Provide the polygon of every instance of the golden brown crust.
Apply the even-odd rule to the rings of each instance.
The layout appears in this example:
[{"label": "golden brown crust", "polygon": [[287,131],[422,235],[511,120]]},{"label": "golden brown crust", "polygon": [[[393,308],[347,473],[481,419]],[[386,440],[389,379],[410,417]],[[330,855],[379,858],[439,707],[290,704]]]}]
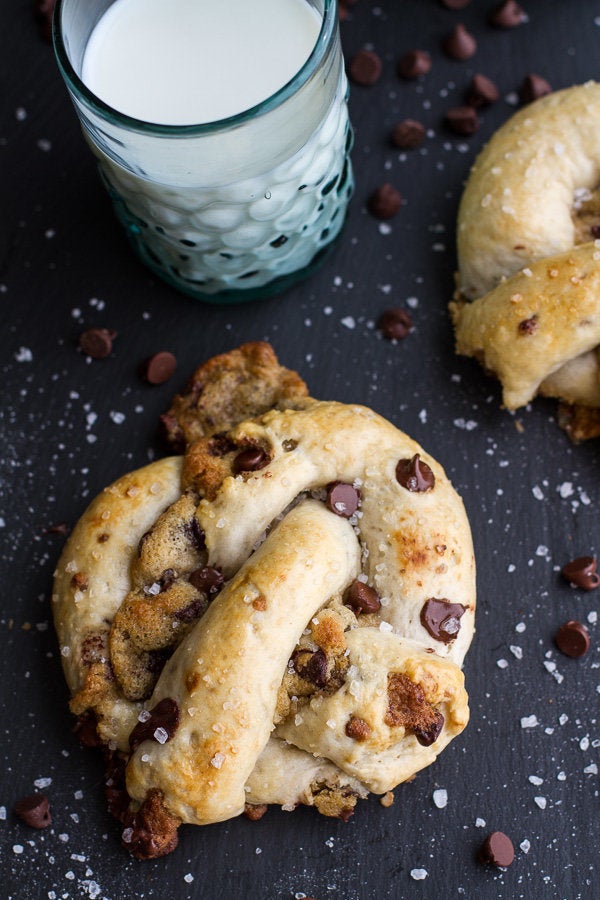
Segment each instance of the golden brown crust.
[{"label": "golden brown crust", "polygon": [[200,366],[191,377],[183,393],[175,397],[169,409],[161,418],[162,427],[168,443],[175,452],[181,452],[198,438],[228,430],[239,422],[259,415],[272,408],[287,408],[308,396],[308,388],[297,373],[280,365],[272,347],[266,342],[257,341],[244,344],[238,348],[212,358]]}]

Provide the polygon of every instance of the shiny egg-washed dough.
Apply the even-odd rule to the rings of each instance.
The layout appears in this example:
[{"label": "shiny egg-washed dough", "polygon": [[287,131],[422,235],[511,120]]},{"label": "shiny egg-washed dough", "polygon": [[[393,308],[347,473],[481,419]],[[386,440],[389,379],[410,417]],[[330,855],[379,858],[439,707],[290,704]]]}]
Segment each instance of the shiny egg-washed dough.
[{"label": "shiny egg-washed dough", "polygon": [[[140,538],[191,483],[200,497],[195,513],[205,535],[207,564],[221,569],[228,580],[199,621],[192,626],[162,670],[151,697],[143,702],[125,700],[117,683],[108,684],[94,708],[101,739],[128,754],[128,737],[142,709],[151,709],[165,697],[176,701],[182,717],[177,730],[164,744],[145,739],[131,755],[127,768],[127,791],[138,805],[158,790],[168,813],[183,822],[206,824],[240,814],[246,803],[317,804],[316,789],[349,790],[356,796],[387,791],[428,764],[468,723],[468,707],[461,665],[474,631],[475,579],[471,534],[462,502],[439,465],[405,434],[365,407],[307,400],[304,409],[274,410],[234,427],[226,436],[235,447],[258,446],[268,449],[269,464],[260,470],[233,475],[234,450],[219,457],[220,481],[211,480],[202,498],[205,472],[191,449],[185,462],[183,485],[179,458],[169,458],[121,478],[94,501],[70,537],[56,571],[54,611],[68,682],[80,713],[95,686],[80,651],[90,630],[111,626],[132,585],[127,573],[135,566]],[[384,600],[379,613],[361,617],[348,613],[352,625],[343,632],[349,674],[335,692],[317,691],[306,704],[282,719],[276,712],[278,692],[295,648],[319,612],[340,601],[343,591],[359,574]],[[420,745],[414,734],[386,722],[386,678],[398,672],[420,685],[427,702],[445,717],[441,734],[431,746]],[[434,639],[420,622],[421,607],[432,596],[465,606],[456,638],[449,642]],[[334,480],[359,485],[362,498],[359,516],[351,520],[332,514],[323,501],[323,489]],[[394,477],[397,462],[417,455],[432,468],[436,483],[430,492],[409,492]],[[366,741],[354,741],[344,729],[352,714],[368,719],[371,733]],[[102,678],[102,663],[95,663],[94,678]],[[169,569],[168,557],[157,562],[157,569]],[[199,442],[208,453],[211,438]]]},{"label": "shiny egg-washed dough", "polygon": [[[458,262],[457,301],[451,305],[457,340],[457,353],[476,357],[502,381],[504,405],[513,410],[527,402],[538,392],[578,406],[600,408],[600,382],[598,316],[600,309],[596,270],[600,264],[600,250],[580,215],[587,199],[597,194],[600,183],[600,84],[590,82],[547,95],[517,112],[493,136],[474,163],[460,203],[457,231]],[[528,314],[538,316],[535,333],[527,334],[517,329]],[[597,214],[589,221],[600,222]]]}]

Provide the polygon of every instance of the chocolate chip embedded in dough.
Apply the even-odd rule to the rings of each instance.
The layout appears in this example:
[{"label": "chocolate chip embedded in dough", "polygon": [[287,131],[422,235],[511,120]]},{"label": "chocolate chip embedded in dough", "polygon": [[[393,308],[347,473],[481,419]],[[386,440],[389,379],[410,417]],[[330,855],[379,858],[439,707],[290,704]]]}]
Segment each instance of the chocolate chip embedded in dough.
[{"label": "chocolate chip embedded in dough", "polygon": [[488,20],[491,25],[499,28],[510,29],[516,27],[527,20],[527,16],[521,6],[514,0],[505,0],[501,4],[494,8],[490,14]]},{"label": "chocolate chip embedded in dough", "polygon": [[600,584],[600,576],[597,572],[597,561],[595,557],[587,556],[574,559],[561,568],[561,573],[568,582],[580,588],[588,591],[597,588]]},{"label": "chocolate chip embedded in dough", "polygon": [[488,835],[481,846],[479,853],[479,860],[483,863],[488,863],[503,868],[511,865],[514,860],[514,847],[509,837],[502,832],[496,831]]},{"label": "chocolate chip embedded in dough", "polygon": [[420,146],[424,141],[426,132],[425,127],[422,123],[417,120],[407,118],[397,123],[392,132],[392,142],[398,149],[414,149]]},{"label": "chocolate chip embedded in dough", "polygon": [[334,482],[327,486],[327,498],[326,503],[330,511],[337,515],[345,518],[349,518],[357,511],[360,501],[360,492],[351,484],[343,482]]},{"label": "chocolate chip embedded in dough", "polygon": [[373,588],[359,580],[355,580],[346,589],[343,595],[343,603],[352,608],[357,615],[363,613],[375,613],[381,608],[381,604],[379,596]]},{"label": "chocolate chip embedded in dough", "polygon": [[377,327],[381,332],[383,337],[388,340],[401,340],[408,336],[412,327],[412,317],[408,310],[401,308],[391,308],[383,312],[378,320]]},{"label": "chocolate chip embedded in dough", "polygon": [[351,715],[347,721],[345,727],[345,734],[352,739],[361,742],[368,740],[372,733],[372,728],[365,720],[359,717]]},{"label": "chocolate chip embedded in dough", "polygon": [[578,658],[584,655],[588,652],[590,645],[590,639],[589,634],[585,626],[579,622],[574,620],[569,620],[560,627],[555,636],[555,642],[559,650],[564,654],[572,658]]},{"label": "chocolate chip embedded in dough", "polygon": [[536,100],[552,92],[552,87],[548,81],[535,73],[531,73],[525,77],[519,93],[520,99],[523,104],[527,104]]},{"label": "chocolate chip embedded in dough", "polygon": [[196,589],[201,591],[212,597],[216,595],[222,588],[224,581],[223,573],[217,567],[205,566],[194,571],[188,576],[188,580]]},{"label": "chocolate chip embedded in dough", "polygon": [[316,651],[300,650],[295,651],[292,657],[292,663],[297,674],[303,678],[311,682],[318,688],[325,688],[328,678],[328,670],[327,657],[325,653],[321,648]]},{"label": "chocolate chip embedded in dough", "polygon": [[467,92],[467,101],[468,105],[478,108],[490,105],[496,102],[499,98],[499,90],[493,81],[486,76],[480,73],[476,73],[473,77]]},{"label": "chocolate chip embedded in dough", "polygon": [[425,51],[417,49],[408,52],[402,56],[398,64],[397,69],[398,75],[402,78],[409,80],[413,80],[428,73],[431,69],[432,63],[430,54]]},{"label": "chocolate chip embedded in dough", "polygon": [[423,461],[418,453],[409,459],[401,459],[397,462],[395,473],[396,479],[401,486],[411,492],[426,492],[433,489],[435,484],[435,477],[429,465]]},{"label": "chocolate chip embedded in dough", "polygon": [[269,464],[270,460],[268,455],[264,449],[260,447],[249,447],[238,453],[233,462],[233,470],[235,474],[239,474],[243,472],[253,471],[257,471],[263,468]]},{"label": "chocolate chip embedded in dough", "polygon": [[13,810],[16,816],[29,826],[36,829],[43,829],[50,825],[52,821],[48,798],[44,795],[40,793],[35,793],[20,800],[15,803]]},{"label": "chocolate chip embedded in dough", "polygon": [[444,643],[449,643],[455,640],[460,630],[460,620],[467,608],[460,604],[454,603],[445,599],[429,598],[422,607],[420,615],[421,624],[433,638]]},{"label": "chocolate chip embedded in dough", "polygon": [[419,744],[427,747],[432,745],[438,738],[443,728],[445,720],[441,712],[436,709],[432,722],[426,726],[414,729],[414,734]]},{"label": "chocolate chip embedded in dough", "polygon": [[130,748],[132,752],[144,741],[152,739],[162,744],[172,739],[179,725],[180,719],[180,711],[177,703],[174,699],[166,697],[162,699],[150,712],[149,716],[143,721],[138,721],[131,733],[129,739]]},{"label": "chocolate chip embedded in dough", "polygon": [[446,37],[442,43],[442,47],[445,53],[453,59],[460,60],[464,60],[468,59],[474,55],[477,49],[477,43],[475,38],[466,28],[462,23],[458,23]]},{"label": "chocolate chip embedded in dough", "polygon": [[379,79],[382,72],[382,63],[381,59],[375,52],[363,49],[354,55],[351,59],[348,66],[348,72],[349,76],[354,83],[364,86],[373,86]]},{"label": "chocolate chip embedded in dough", "polygon": [[369,197],[367,203],[367,207],[370,213],[375,217],[382,220],[386,220],[395,216],[401,208],[402,200],[402,196],[398,190],[392,185],[386,182],[374,191]]},{"label": "chocolate chip embedded in dough", "polygon": [[518,333],[525,336],[534,334],[537,330],[539,325],[537,314],[519,322],[518,325]]},{"label": "chocolate chip embedded in dough", "polygon": [[177,361],[175,356],[171,353],[167,351],[160,351],[145,360],[140,369],[140,375],[144,380],[153,385],[159,385],[164,383],[172,377],[177,367]]},{"label": "chocolate chip embedded in dough", "polygon": [[92,358],[97,360],[105,358],[109,356],[112,350],[113,342],[117,335],[117,332],[111,329],[101,328],[90,328],[81,333],[79,337],[79,345],[84,354]]}]

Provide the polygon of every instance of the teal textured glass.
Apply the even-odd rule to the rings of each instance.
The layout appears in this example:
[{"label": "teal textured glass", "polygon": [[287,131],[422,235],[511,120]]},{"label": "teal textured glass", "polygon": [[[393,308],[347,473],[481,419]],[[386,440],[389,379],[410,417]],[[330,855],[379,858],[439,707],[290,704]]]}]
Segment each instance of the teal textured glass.
[{"label": "teal textured glass", "polygon": [[133,119],[112,109],[91,92],[80,78],[85,47],[96,24],[114,0],[57,0],[54,21],[54,42],[58,62],[81,122],[84,134],[98,160],[101,176],[136,253],[159,277],[186,294],[215,303],[255,299],[277,293],[309,274],[321,261],[342,228],[353,184],[350,156],[352,134],[347,107],[347,86],[340,43],[336,0],[308,0],[322,19],[318,40],[306,63],[282,89],[251,109],[223,120],[200,125],[157,125]]}]

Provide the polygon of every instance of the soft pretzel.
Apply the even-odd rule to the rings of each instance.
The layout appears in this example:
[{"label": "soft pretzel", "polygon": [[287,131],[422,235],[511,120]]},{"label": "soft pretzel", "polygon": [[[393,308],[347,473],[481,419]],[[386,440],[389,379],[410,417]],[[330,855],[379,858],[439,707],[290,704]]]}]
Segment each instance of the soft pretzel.
[{"label": "soft pretzel", "polygon": [[591,82],[548,95],[519,111],[498,130],[476,160],[462,196],[458,219],[458,298],[451,306],[459,353],[476,357],[503,382],[503,404],[512,410],[526,403],[537,393],[558,398],[564,403],[559,419],[576,438],[600,435],[600,368],[598,362],[598,294],[594,284],[600,260],[600,150],[600,84]]},{"label": "soft pretzel", "polygon": [[180,823],[208,824],[240,814],[261,815],[263,804],[313,805],[324,814],[347,819],[359,797],[386,792],[428,764],[468,723],[468,707],[461,665],[473,633],[475,601],[473,549],[464,507],[440,466],[406,435],[365,407],[305,399],[294,409],[274,409],[222,433],[204,436],[191,446],[184,460],[169,457],[122,478],[95,499],[74,530],[60,560],[55,578],[54,612],[75,714],[93,718],[96,736],[110,751],[108,804],[124,825],[123,842],[138,857],[160,856],[174,848]]}]

